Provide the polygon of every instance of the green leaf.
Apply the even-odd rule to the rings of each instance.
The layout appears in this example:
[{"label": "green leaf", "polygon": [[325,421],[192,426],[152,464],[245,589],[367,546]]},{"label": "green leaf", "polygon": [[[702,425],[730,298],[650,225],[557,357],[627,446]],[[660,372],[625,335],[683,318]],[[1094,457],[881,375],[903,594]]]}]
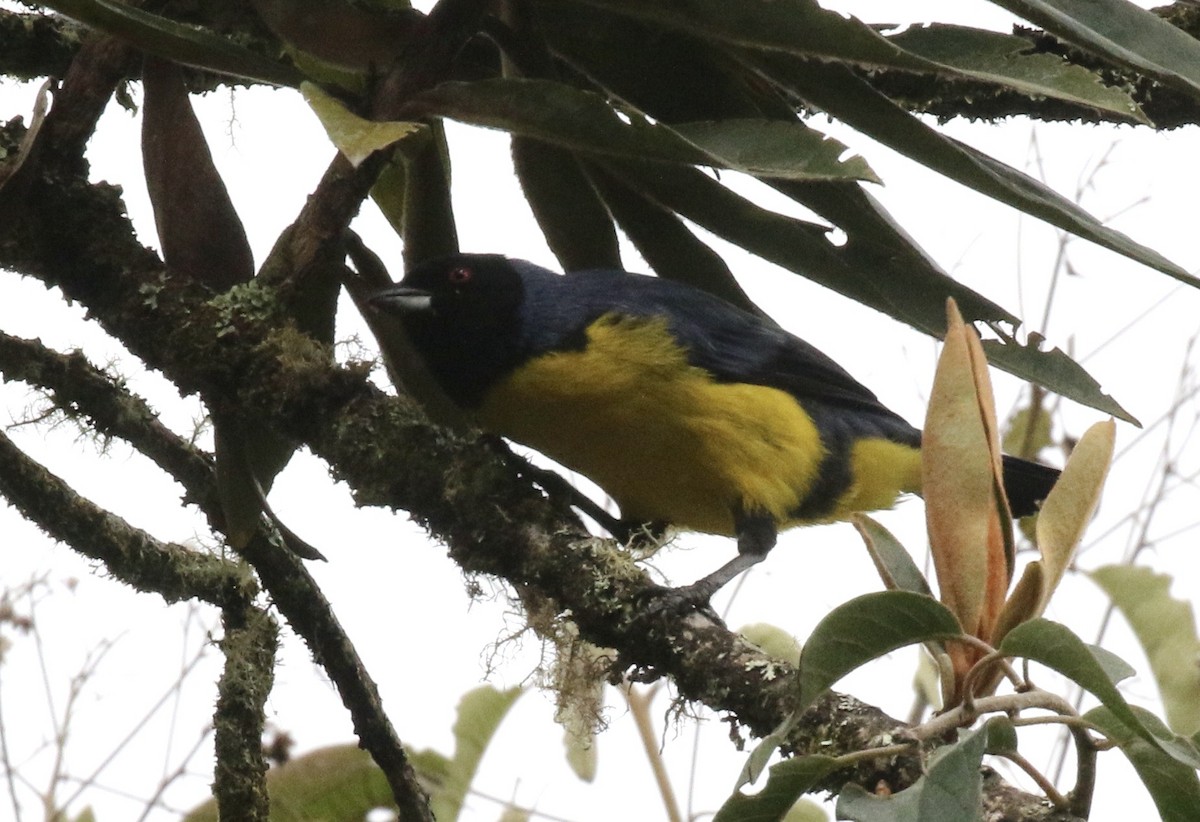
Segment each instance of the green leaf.
[{"label": "green leaf", "polygon": [[354,114],[340,101],[313,83],[305,82],[300,85],[301,94],[317,116],[331,140],[351,164],[355,168],[376,151],[382,150],[426,128],[422,123],[410,122],[371,121]]},{"label": "green leaf", "polygon": [[734,15],[723,0],[682,0],[668,4],[626,0],[585,0],[591,5],[685,32],[704,39],[750,49],[781,52],[808,59],[845,62],[863,66],[961,77],[1006,87],[1030,96],[1049,97],[1108,111],[1148,124],[1138,105],[1123,91],[1105,86],[1096,74],[1049,54],[1026,54],[1033,46],[1028,39],[972,28],[944,25],[910,29],[888,38],[854,17],[823,8],[811,0],[741,0]]},{"label": "green leaf", "polygon": [[[1022,408],[1006,421],[1002,438],[1002,450],[1006,453],[1028,459],[1035,459],[1041,451],[1052,444],[1051,433],[1051,419],[1049,411],[1040,403]],[[1042,396],[1040,392],[1033,392],[1038,396]]]},{"label": "green leaf", "polygon": [[796,724],[800,716],[799,712],[792,712],[781,723],[766,736],[761,739],[748,756],[734,787],[735,791],[746,785],[757,781],[767,763],[779,747],[786,741],[792,729]]},{"label": "green leaf", "polygon": [[[711,165],[763,176],[791,179],[871,179],[875,177],[859,158],[840,159],[847,147],[795,120],[789,121],[735,119],[673,127],[652,122],[640,113],[627,108],[619,112],[601,95],[553,81],[523,78],[504,78],[470,82],[446,82],[416,96],[409,107],[425,115],[447,117],[475,125],[500,129],[542,140],[576,151],[672,163]],[[748,134],[757,135],[749,147],[738,147]]]},{"label": "green leaf", "polygon": [[1022,576],[1005,603],[992,634],[992,643],[1000,641],[1013,626],[1031,618],[1041,616],[1071,562],[1082,535],[1094,512],[1111,462],[1116,423],[1110,419],[1092,425],[1080,439],[1059,479],[1043,504],[1036,521],[1035,538],[1041,558],[1026,565]]},{"label": "green leaf", "polygon": [[1200,731],[1200,674],[1197,665],[1200,660],[1200,638],[1197,634],[1195,615],[1191,603],[1170,596],[1171,577],[1143,567],[1121,565],[1101,567],[1088,574],[1108,595],[1129,623],[1147,656],[1161,695],[1168,723],[1175,732],[1187,735]]},{"label": "green leaf", "polygon": [[688,142],[725,166],[758,176],[808,180],[843,180],[849,178],[874,182],[882,182],[861,157],[853,156],[843,159],[848,147],[838,141],[795,121],[763,119],[738,119],[674,124],[670,127]]},{"label": "green leaf", "polygon": [[[1097,707],[1085,714],[1083,718],[1095,725],[1117,744],[1133,766],[1150,794],[1163,822],[1193,822],[1200,817],[1200,781],[1194,768],[1179,761],[1134,733],[1106,707]],[[1170,734],[1159,719],[1149,712],[1135,707],[1134,711],[1143,725],[1155,729],[1157,734]]]},{"label": "green leaf", "polygon": [[1173,736],[1158,738],[1143,724],[1117,689],[1110,673],[1111,663],[1102,664],[1094,650],[1063,625],[1040,617],[1024,623],[1011,630],[997,649],[1006,654],[1036,661],[1064,675],[1094,695],[1120,721],[1142,738],[1179,760],[1200,768],[1200,757],[1193,746],[1177,743]]},{"label": "green leaf", "polygon": [[548,245],[565,272],[591,268],[622,268],[618,240],[611,216],[574,155],[565,149],[537,140],[513,134],[511,148],[514,168],[522,190]]},{"label": "green leaf", "polygon": [[1055,53],[1030,53],[1035,44],[1028,38],[956,25],[934,24],[912,27],[887,39],[907,51],[976,79],[1009,88],[1032,97],[1049,97],[1116,114],[1149,125],[1149,121],[1132,97],[1122,89],[1106,86],[1098,75],[1080,66],[1071,64]]},{"label": "green leaf", "polygon": [[987,721],[984,726],[986,737],[986,753],[993,755],[1009,755],[1018,752],[1018,738],[1015,726],[1010,718],[1006,716],[994,716]]},{"label": "green leaf", "polygon": [[850,249],[840,249],[826,238],[826,227],[769,211],[732,192],[698,169],[627,162],[604,162],[604,167],[663,206],[713,233],[783,267],[933,335],[940,336],[945,327],[945,301],[947,294],[975,306],[990,306],[984,298],[947,276],[928,276],[915,285],[906,278],[877,276],[875,271],[852,263],[842,255]]},{"label": "green leaf", "polygon": [[735,8],[722,0],[679,0],[669,3],[649,3],[642,0],[585,0],[586,4],[650,21],[700,37],[732,45],[791,53],[799,56],[844,60],[870,67],[891,67],[917,71],[933,68],[929,62],[900,48],[855,17],[824,9],[815,0],[739,0]]},{"label": "green leaf", "polygon": [[802,651],[799,671],[800,691],[798,710],[802,710],[849,672],[872,660],[901,647],[926,641],[948,639],[961,635],[961,629],[955,617],[945,606],[928,596],[905,591],[886,591],[863,595],[833,609],[814,629]]},{"label": "green leaf", "polygon": [[885,528],[876,521],[865,514],[855,514],[850,520],[862,537],[880,576],[888,590],[902,590],[932,596],[932,592],[925,577],[903,545]]},{"label": "green leaf", "polygon": [[1031,177],[933,129],[883,95],[845,66],[773,56],[751,58],[762,72],[823,111],[927,167],[981,193],[1196,287],[1199,280],[1155,251],[1106,226],[1083,209]]},{"label": "green leaf", "polygon": [[523,691],[519,687],[501,691],[489,686],[483,686],[467,693],[459,703],[457,719],[453,727],[455,742],[455,752],[448,765],[444,781],[431,797],[431,809],[438,820],[453,822],[457,819],[467,792],[485,751],[501,721]]},{"label": "green leaf", "polygon": [[1039,349],[1037,343],[1023,345],[1012,339],[982,341],[989,363],[1023,379],[1037,383],[1062,396],[1139,426],[1140,422],[1100,388],[1100,384],[1074,360],[1057,347],[1047,351]]},{"label": "green leaf", "polygon": [[1200,97],[1200,43],[1190,35],[1127,0],[991,0],[996,4],[1028,20],[1063,39],[1110,60],[1196,97]]},{"label": "green leaf", "polygon": [[221,74],[279,86],[297,87],[303,77],[291,67],[268,59],[209,31],[148,13],[128,4],[111,0],[51,0],[43,5],[86,25],[126,41],[142,50],[182,64],[199,67]]},{"label": "green leaf", "polygon": [[[300,822],[317,819],[362,819],[375,808],[395,806],[386,777],[367,752],[352,744],[346,744],[319,749],[293,759],[267,773],[266,781],[271,805],[271,822]],[[216,800],[209,800],[186,815],[183,822],[216,822],[218,817]]]},{"label": "green leaf", "polygon": [[1095,657],[1111,681],[1116,684],[1135,676],[1137,672],[1135,668],[1118,655],[1098,645],[1088,643],[1087,647]]},{"label": "green leaf", "polygon": [[[459,251],[457,229],[451,196],[451,163],[443,124],[439,122],[428,123],[428,139],[415,138],[397,143],[396,153],[403,155],[403,220],[400,230],[404,245],[402,254],[406,269],[430,259]],[[378,183],[372,191],[372,197],[379,202]]]},{"label": "green leaf", "polygon": [[982,778],[980,770],[987,734],[983,729],[961,732],[958,742],[938,749],[932,757],[926,773],[908,788],[888,798],[881,798],[871,795],[857,785],[848,785],[839,796],[836,809],[837,818],[866,822],[928,822],[932,820],[953,820],[959,822],[982,819]]},{"label": "green leaf", "polygon": [[1035,532],[1045,571],[1044,589],[1037,615],[1041,614],[1072,561],[1076,549],[1097,507],[1112,459],[1116,430],[1115,422],[1111,419],[1091,425],[1076,444],[1058,481],[1050,491],[1040,510]]},{"label": "green leaf", "polygon": [[747,296],[720,255],[696,236],[675,213],[650,199],[596,164],[587,164],[588,176],[596,186],[613,218],[658,276],[698,287],[748,311],[761,314],[761,310]]},{"label": "green leaf", "polygon": [[736,791],[727,799],[713,818],[713,822],[760,822],[782,818],[802,795],[815,789],[820,783],[837,766],[837,758],[818,755],[793,757],[769,768],[767,784],[757,794],[749,795]]},{"label": "green leaf", "polygon": [[[906,284],[907,298],[891,292],[887,295],[894,305],[917,303],[936,307],[927,309],[937,320],[930,329],[913,326],[940,339],[945,333],[945,298],[952,295],[964,317],[972,321],[1017,325],[1021,320],[996,303],[963,286],[952,278],[914,242],[887,210],[861,186],[853,183],[806,183],[771,179],[768,184],[847,233],[846,242],[838,247],[836,252],[843,265],[853,270],[871,272],[876,280],[895,280]],[[879,308],[886,313],[900,319],[902,311],[898,308]]]}]

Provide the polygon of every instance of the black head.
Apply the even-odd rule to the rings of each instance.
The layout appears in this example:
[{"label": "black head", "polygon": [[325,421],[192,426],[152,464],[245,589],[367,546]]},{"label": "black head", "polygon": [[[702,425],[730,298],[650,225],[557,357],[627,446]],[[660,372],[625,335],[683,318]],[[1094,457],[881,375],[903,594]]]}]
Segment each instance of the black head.
[{"label": "black head", "polygon": [[515,314],[520,303],[521,284],[519,275],[508,259],[501,255],[485,254],[458,254],[422,263],[410,270],[396,287],[384,290],[372,300],[372,304],[384,310],[393,310],[403,314],[431,313],[456,323],[468,322],[490,324],[498,318],[505,319]]},{"label": "black head", "polygon": [[411,269],[399,283],[379,291],[369,302],[378,311],[397,316],[433,374],[452,399],[466,408],[477,407],[490,384],[513,368],[519,360],[520,310],[523,292],[521,276],[506,257],[488,254],[458,254],[425,262]]}]

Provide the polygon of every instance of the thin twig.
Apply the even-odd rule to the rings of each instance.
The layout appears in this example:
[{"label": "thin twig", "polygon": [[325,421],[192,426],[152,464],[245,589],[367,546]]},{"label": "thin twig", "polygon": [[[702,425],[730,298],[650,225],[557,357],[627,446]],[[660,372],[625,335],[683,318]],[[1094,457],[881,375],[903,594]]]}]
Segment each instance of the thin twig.
[{"label": "thin twig", "polygon": [[649,711],[650,697],[642,695],[632,684],[627,682],[621,689],[634,720],[637,731],[650,765],[669,820],[673,822],[682,822],[683,818],[656,740]]}]

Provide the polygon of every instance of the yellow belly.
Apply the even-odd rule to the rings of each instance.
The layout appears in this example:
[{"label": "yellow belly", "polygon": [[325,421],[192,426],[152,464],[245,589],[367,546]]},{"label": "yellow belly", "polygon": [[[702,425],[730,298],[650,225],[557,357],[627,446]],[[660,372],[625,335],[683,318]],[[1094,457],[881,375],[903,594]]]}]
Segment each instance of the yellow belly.
[{"label": "yellow belly", "polygon": [[[791,516],[812,489],[826,448],[812,419],[790,394],[766,386],[714,382],[706,371],[689,364],[662,321],[604,317],[588,328],[588,343],[582,350],[551,353],[523,365],[490,391],[478,415],[484,428],[530,446],[594,481],[615,499],[626,519],[666,521],[689,530],[732,535],[734,509],[768,513],[780,525],[795,524]],[[879,439],[859,441],[852,453],[855,481],[842,496],[829,520],[855,511],[891,506],[900,490],[915,490],[920,477],[917,450]]]}]

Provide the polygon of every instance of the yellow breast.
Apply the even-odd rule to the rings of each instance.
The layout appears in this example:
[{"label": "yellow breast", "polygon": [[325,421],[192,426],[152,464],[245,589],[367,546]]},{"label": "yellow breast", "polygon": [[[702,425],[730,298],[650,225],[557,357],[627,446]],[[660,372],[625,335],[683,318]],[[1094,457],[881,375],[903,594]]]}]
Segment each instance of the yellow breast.
[{"label": "yellow breast", "polygon": [[[492,389],[479,412],[480,423],[487,429],[527,445],[593,480],[615,499],[626,519],[669,522],[686,529],[722,534],[733,534],[732,510],[763,511],[785,525],[812,488],[826,450],[814,421],[789,393],[765,386],[715,382],[709,373],[689,363],[662,320],[607,316],[590,325],[584,349],[555,352],[531,359]],[[878,439],[857,443],[851,459],[879,477],[865,483],[856,480],[839,501],[835,518],[857,509],[891,506],[903,482],[919,481],[919,464],[900,479],[893,476],[898,449],[916,454],[915,450]]]}]

